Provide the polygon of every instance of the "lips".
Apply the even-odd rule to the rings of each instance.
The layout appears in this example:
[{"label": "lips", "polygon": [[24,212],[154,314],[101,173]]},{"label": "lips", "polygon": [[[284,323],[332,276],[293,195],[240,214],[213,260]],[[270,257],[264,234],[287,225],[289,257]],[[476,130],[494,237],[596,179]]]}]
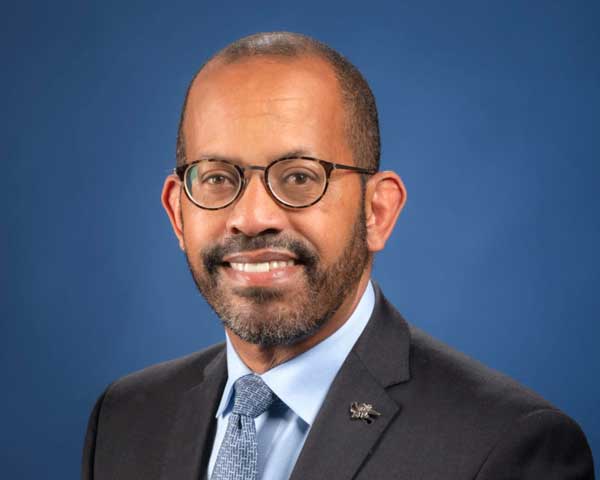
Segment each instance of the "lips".
[{"label": "lips", "polygon": [[287,251],[267,249],[242,252],[228,255],[223,258],[223,265],[228,266],[237,271],[244,272],[257,272],[255,273],[268,272],[277,269],[293,266],[298,263],[296,256]]},{"label": "lips", "polygon": [[268,272],[276,269],[283,268],[287,266],[292,266],[295,264],[294,260],[290,260],[286,261],[276,261],[255,263],[243,262],[229,262],[229,266],[233,269],[237,271],[244,272]]},{"label": "lips", "polygon": [[287,277],[295,271],[294,266],[300,263],[294,254],[284,250],[268,249],[252,250],[233,254],[226,255],[223,259],[222,266],[234,276],[230,278],[241,280],[245,283],[249,281],[262,283],[271,281],[282,280]]},{"label": "lips", "polygon": [[297,261],[297,256],[290,252],[285,250],[269,249],[261,249],[257,250],[247,251],[225,255],[222,259],[224,263],[259,264],[261,263]]},{"label": "lips", "polygon": [[278,278],[282,280],[285,276],[295,275],[303,272],[308,275],[313,273],[319,258],[307,244],[296,239],[285,237],[278,234],[262,234],[255,237],[237,236],[229,239],[202,252],[202,259],[207,272],[211,276],[216,280],[218,273],[226,273],[228,278],[236,281],[243,278],[256,280],[260,278]]}]

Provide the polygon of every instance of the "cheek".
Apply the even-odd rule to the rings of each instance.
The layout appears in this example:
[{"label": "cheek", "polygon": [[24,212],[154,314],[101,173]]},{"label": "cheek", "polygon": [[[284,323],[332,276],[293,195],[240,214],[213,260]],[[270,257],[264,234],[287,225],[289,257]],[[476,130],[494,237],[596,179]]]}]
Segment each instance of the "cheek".
[{"label": "cheek", "polygon": [[360,200],[350,198],[346,195],[340,195],[339,189],[332,189],[322,201],[300,213],[292,223],[293,228],[307,239],[317,250],[322,260],[329,264],[333,263],[340,255],[349,241],[354,229],[354,225],[359,217]]},{"label": "cheek", "polygon": [[182,208],[183,226],[183,234],[186,250],[190,250],[196,252],[216,243],[223,234],[225,222],[221,215],[218,215],[213,212],[204,211],[194,206],[190,207],[186,208]]}]

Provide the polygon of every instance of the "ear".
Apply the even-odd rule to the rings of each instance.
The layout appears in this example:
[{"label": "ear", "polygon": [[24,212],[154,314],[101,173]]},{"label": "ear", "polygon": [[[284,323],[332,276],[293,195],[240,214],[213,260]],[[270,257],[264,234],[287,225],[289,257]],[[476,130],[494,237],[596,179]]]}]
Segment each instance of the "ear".
[{"label": "ear", "polygon": [[370,252],[377,252],[383,249],[387,240],[391,234],[397,219],[406,201],[407,196],[406,189],[400,177],[395,173],[391,171],[383,171],[377,173],[370,178],[366,185],[365,200],[365,207],[367,234],[367,243]]},{"label": "ear", "polygon": [[181,250],[185,251],[185,245],[183,235],[183,224],[182,219],[180,198],[181,196],[181,183],[179,179],[176,175],[169,175],[165,180],[161,196],[162,204],[168,216],[175,234],[177,236]]}]

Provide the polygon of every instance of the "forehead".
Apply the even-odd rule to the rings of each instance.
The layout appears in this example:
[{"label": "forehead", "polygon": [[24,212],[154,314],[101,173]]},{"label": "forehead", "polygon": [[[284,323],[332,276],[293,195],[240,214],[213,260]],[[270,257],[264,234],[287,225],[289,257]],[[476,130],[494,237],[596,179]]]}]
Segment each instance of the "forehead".
[{"label": "forehead", "polygon": [[289,148],[319,149],[325,146],[327,138],[335,149],[336,140],[345,143],[344,128],[345,112],[337,79],[331,67],[321,59],[314,57],[303,57],[290,59],[274,57],[255,57],[228,64],[216,61],[206,66],[195,79],[189,94],[184,124],[184,132],[188,159],[216,148],[222,154],[235,154],[224,150],[235,150],[235,146],[260,149],[270,144],[273,150]]}]

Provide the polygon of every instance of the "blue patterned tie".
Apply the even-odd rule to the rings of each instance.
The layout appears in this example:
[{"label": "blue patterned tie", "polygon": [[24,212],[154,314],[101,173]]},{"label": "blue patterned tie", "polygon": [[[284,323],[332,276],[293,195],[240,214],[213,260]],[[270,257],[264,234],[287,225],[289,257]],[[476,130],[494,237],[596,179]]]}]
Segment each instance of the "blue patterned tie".
[{"label": "blue patterned tie", "polygon": [[257,440],[254,419],[267,410],[277,398],[260,377],[252,374],[240,378],[235,382],[234,389],[235,393],[234,404],[225,435],[219,451],[212,475],[210,480],[257,480]]}]

